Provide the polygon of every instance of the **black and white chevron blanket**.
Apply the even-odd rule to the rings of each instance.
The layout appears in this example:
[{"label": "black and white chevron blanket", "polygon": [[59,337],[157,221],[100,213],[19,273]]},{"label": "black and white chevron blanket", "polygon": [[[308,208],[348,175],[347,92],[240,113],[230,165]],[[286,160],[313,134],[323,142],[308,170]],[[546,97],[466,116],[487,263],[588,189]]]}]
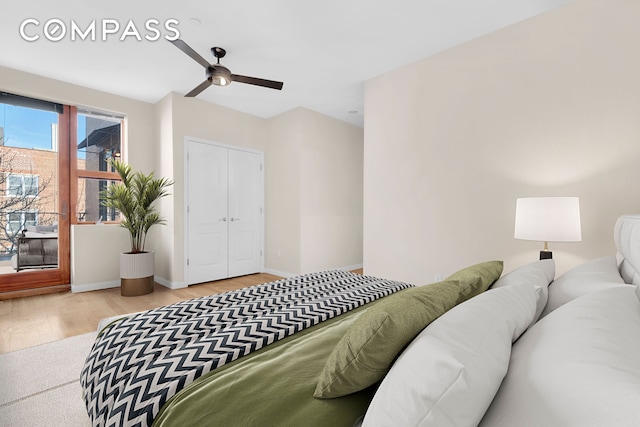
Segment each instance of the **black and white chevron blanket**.
[{"label": "black and white chevron blanket", "polygon": [[234,291],[191,300],[155,309],[127,318],[112,325],[97,338],[81,373],[81,384],[89,416],[94,426],[149,426],[166,401],[188,384],[212,370],[294,333],[412,285],[339,271],[327,271],[294,277]]}]

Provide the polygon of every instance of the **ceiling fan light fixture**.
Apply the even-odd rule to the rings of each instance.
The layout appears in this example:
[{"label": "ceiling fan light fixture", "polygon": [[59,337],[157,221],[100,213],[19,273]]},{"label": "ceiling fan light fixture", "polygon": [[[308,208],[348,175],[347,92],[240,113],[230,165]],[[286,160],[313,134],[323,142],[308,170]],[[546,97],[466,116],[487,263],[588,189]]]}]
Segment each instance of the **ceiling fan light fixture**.
[{"label": "ceiling fan light fixture", "polygon": [[217,66],[212,67],[210,74],[211,83],[218,86],[226,86],[230,84],[232,80],[231,78],[231,74],[230,70],[225,67],[220,65],[215,65]]},{"label": "ceiling fan light fixture", "polygon": [[213,76],[212,79],[212,83],[215,85],[221,86],[225,86],[229,84],[230,82],[223,76]]}]

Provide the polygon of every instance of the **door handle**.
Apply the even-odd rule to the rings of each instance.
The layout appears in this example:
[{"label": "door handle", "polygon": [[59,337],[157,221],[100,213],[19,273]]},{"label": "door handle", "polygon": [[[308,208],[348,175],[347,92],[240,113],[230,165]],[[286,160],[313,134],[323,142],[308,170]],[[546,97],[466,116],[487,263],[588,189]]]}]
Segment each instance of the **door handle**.
[{"label": "door handle", "polygon": [[227,220],[227,218],[225,217],[223,217],[219,219],[219,221],[226,222]]},{"label": "door handle", "polygon": [[66,201],[62,201],[62,212],[59,214],[62,216],[63,220],[65,220],[67,219],[68,211],[68,205]]},{"label": "door handle", "polygon": [[231,221],[239,221],[240,219],[239,218],[235,218],[231,217],[230,220]]}]

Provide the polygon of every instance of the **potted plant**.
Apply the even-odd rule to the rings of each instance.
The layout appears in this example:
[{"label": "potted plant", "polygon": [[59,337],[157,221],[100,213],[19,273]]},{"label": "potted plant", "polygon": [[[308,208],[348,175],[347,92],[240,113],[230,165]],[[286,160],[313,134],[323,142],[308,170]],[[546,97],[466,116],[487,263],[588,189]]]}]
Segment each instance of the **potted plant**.
[{"label": "potted plant", "polygon": [[129,230],[131,250],[120,255],[121,296],[135,296],[147,294],[153,292],[154,284],[154,252],[145,250],[146,237],[148,232],[153,225],[166,223],[153,205],[155,201],[169,194],[166,189],[174,183],[166,178],[156,178],[153,173],[145,174],[140,171],[134,171],[132,167],[118,159],[113,159],[109,162],[120,177],[122,181],[109,186],[101,193],[103,206],[116,209],[121,215],[121,226]]}]

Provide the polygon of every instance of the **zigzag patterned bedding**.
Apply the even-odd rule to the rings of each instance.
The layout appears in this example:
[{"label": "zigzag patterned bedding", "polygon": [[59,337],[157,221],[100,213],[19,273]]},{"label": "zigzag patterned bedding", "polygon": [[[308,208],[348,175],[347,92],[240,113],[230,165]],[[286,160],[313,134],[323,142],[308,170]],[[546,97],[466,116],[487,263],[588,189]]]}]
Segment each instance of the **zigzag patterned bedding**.
[{"label": "zigzag patterned bedding", "polygon": [[329,271],[294,277],[226,293],[191,300],[148,311],[120,321],[107,328],[97,339],[86,361],[81,374],[81,383],[88,412],[94,426],[148,426],[165,403],[186,385],[212,370],[274,342],[304,329],[412,285],[339,271]]}]

